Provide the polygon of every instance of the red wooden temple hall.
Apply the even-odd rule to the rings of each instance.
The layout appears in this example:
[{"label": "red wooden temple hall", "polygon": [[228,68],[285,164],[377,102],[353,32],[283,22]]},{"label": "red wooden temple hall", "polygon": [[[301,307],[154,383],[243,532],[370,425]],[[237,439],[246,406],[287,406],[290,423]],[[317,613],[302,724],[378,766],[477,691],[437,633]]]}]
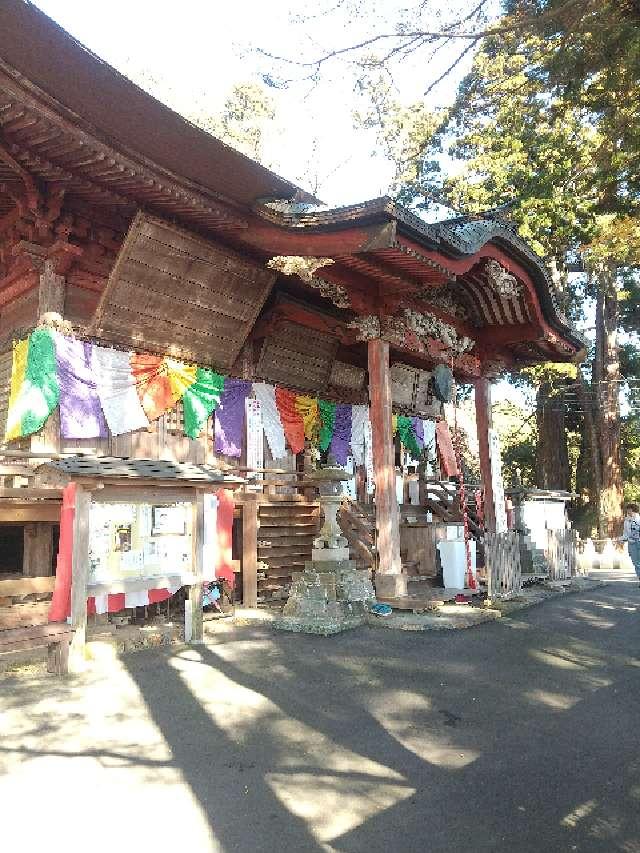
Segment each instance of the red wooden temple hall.
[{"label": "red wooden temple hall", "polygon": [[[564,316],[545,264],[508,225],[492,214],[429,224],[385,198],[335,210],[322,209],[316,199],[185,121],[101,61],[28,2],[6,0],[0,7],[0,422],[4,433],[10,399],[13,344],[56,313],[66,321],[62,330],[81,339],[196,364],[246,382],[259,381],[299,394],[345,404],[370,405],[378,555],[377,587],[387,596],[403,592],[392,414],[434,417],[429,376],[439,364],[451,368],[458,382],[474,383],[486,525],[491,530],[494,520],[489,440],[491,379],[526,364],[577,359],[583,344]],[[66,437],[55,412],[36,432],[15,437],[8,447],[45,453],[79,449],[100,456],[133,457],[246,467],[247,449],[230,458],[213,444],[211,421],[193,438],[180,430],[181,408],[162,410],[145,428],[89,437]],[[15,509],[15,496],[4,491],[1,521],[51,525],[41,506]],[[50,531],[38,529],[31,539],[44,540],[39,555],[51,550]],[[392,398],[392,382],[405,388],[405,397]],[[2,475],[14,477],[6,464]]]}]

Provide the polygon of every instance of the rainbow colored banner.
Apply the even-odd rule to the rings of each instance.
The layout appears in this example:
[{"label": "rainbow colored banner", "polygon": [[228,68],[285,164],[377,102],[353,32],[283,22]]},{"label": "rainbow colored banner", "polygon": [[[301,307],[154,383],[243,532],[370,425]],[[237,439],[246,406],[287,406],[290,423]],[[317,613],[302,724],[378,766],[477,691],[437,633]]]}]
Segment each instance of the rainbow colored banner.
[{"label": "rainbow colored banner", "polygon": [[[182,401],[184,414],[184,432],[191,439],[197,439],[214,413],[216,446],[220,452],[237,456],[244,437],[244,398],[251,393],[260,404],[266,436],[275,459],[283,456],[286,443],[295,455],[303,450],[306,442],[334,455],[339,464],[345,464],[349,455],[361,461],[364,426],[368,419],[368,407],[332,402],[297,393],[285,388],[224,377],[211,369],[148,353],[125,352],[63,335],[56,331],[40,328],[14,345],[9,404],[5,440],[10,441],[38,432],[59,404],[61,412],[61,432],[63,439],[91,438],[137,430],[146,427]],[[425,445],[423,423],[420,419],[394,414],[394,431],[414,459],[419,459]]]}]

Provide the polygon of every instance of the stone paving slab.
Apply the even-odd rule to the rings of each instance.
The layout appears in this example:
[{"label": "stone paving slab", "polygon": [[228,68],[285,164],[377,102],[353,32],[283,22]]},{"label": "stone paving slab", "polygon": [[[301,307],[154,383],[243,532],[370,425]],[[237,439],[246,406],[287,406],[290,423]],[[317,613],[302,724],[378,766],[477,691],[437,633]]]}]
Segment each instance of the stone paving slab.
[{"label": "stone paving slab", "polygon": [[[366,625],[370,627],[405,631],[452,630],[471,628],[558,597],[564,595],[592,590],[605,585],[608,581],[604,579],[592,579],[579,577],[574,579],[568,584],[557,583],[553,586],[525,589],[518,598],[505,601],[493,601],[490,606],[443,604],[423,613],[414,613],[396,610],[390,616],[379,616],[369,613],[366,617]],[[256,609],[238,609],[233,619],[235,625],[244,625],[254,623],[270,624],[280,619],[281,615],[279,611]],[[318,633],[334,633],[330,632],[318,631]]]},{"label": "stone paving slab", "polygon": [[474,607],[467,605],[443,605],[433,612],[417,613],[395,612],[389,616],[384,617],[371,614],[367,615],[367,625],[371,627],[407,631],[452,630],[469,628],[486,622],[493,621],[501,617],[501,613],[498,609]]},{"label": "stone paving slab", "polygon": [[497,608],[505,616],[517,611],[537,605],[560,596],[593,590],[606,585],[609,581],[602,579],[575,578],[566,586],[541,587],[524,590],[521,595],[514,599],[503,601],[493,601],[492,607]]}]

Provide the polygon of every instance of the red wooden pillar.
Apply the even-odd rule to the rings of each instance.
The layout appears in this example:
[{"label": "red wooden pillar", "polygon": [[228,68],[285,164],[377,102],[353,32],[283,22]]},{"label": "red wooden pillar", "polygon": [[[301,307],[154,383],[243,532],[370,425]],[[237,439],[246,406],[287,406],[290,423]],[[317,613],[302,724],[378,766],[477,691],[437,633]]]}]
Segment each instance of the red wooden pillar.
[{"label": "red wooden pillar", "polygon": [[382,598],[406,595],[406,579],[401,573],[399,515],[395,485],[395,465],[392,423],[392,404],[389,362],[389,343],[380,339],[368,340],[368,361],[370,408],[375,493],[378,566],[376,574],[376,593]]},{"label": "red wooden pillar", "polygon": [[491,412],[491,388],[489,380],[485,378],[480,378],[475,381],[475,400],[477,431],[479,446],[479,456],[481,477],[484,491],[484,517],[486,529],[491,532],[495,532],[495,504],[493,490],[491,468],[491,458],[489,438],[489,431],[492,427]]}]

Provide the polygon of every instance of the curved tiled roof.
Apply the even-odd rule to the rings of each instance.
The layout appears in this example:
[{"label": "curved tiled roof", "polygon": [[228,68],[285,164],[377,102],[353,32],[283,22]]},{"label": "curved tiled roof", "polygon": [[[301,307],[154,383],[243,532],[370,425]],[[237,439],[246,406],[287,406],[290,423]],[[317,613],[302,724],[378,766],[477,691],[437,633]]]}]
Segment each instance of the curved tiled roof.
[{"label": "curved tiled roof", "polygon": [[369,201],[333,209],[317,208],[310,205],[263,202],[257,209],[258,213],[275,224],[289,228],[311,232],[339,230],[375,222],[394,222],[397,234],[403,235],[429,252],[435,251],[446,257],[458,260],[475,255],[490,243],[497,246],[525,269],[531,277],[546,320],[551,328],[562,338],[578,350],[584,347],[584,340],[571,325],[562,308],[562,298],[551,278],[547,265],[517,233],[512,225],[500,219],[497,213],[490,211],[484,216],[460,217],[433,223],[426,222],[410,210],[399,205],[391,197],[381,197]]}]

